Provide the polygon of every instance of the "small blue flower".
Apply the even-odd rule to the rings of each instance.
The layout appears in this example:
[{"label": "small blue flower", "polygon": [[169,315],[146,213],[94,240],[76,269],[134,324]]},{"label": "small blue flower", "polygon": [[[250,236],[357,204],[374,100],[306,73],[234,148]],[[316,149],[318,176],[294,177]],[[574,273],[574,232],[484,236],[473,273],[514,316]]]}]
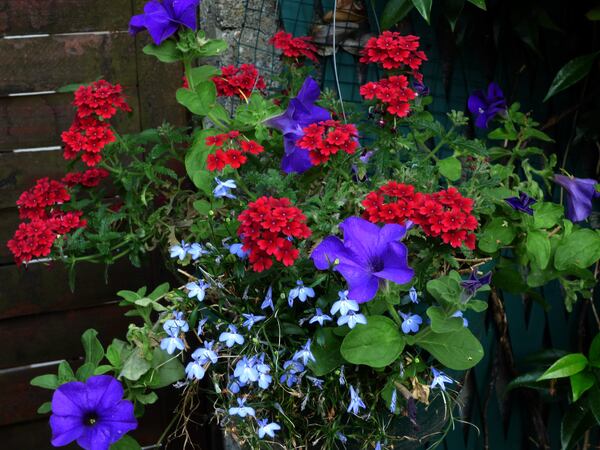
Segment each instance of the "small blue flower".
[{"label": "small blue flower", "polygon": [[203,379],[205,374],[206,370],[201,362],[197,360],[194,360],[187,364],[185,370],[188,379],[195,379],[199,380]]},{"label": "small blue flower", "polygon": [[245,341],[244,337],[237,332],[237,328],[233,325],[228,325],[228,332],[224,332],[220,334],[219,339],[220,342],[225,342],[225,345],[229,348],[233,347],[236,343],[240,345],[243,345]]},{"label": "small blue flower", "polygon": [[439,371],[432,367],[431,369],[433,376],[432,382],[430,386],[432,389],[436,386],[438,386],[444,391],[446,390],[445,383],[451,384],[455,382],[453,380],[441,371]]},{"label": "small blue flower", "polygon": [[343,364],[340,368],[339,383],[342,386],[346,384],[345,372],[345,368]]},{"label": "small blue flower", "polygon": [[395,387],[394,386],[392,393],[389,410],[390,410],[391,413],[395,413],[397,405],[397,391]]},{"label": "small blue flower", "polygon": [[345,315],[338,318],[337,322],[338,326],[342,326],[347,324],[350,329],[352,329],[358,324],[367,324],[367,318],[362,314],[358,314],[353,311],[349,311],[349,313]]},{"label": "small blue flower", "polygon": [[197,348],[191,355],[192,359],[196,360],[203,365],[210,362],[210,363],[214,364],[218,361],[218,356],[216,352],[212,349],[215,341],[204,341],[204,347]]},{"label": "small blue flower", "polygon": [[419,315],[413,314],[405,314],[400,311],[400,316],[402,317],[403,321],[401,325],[402,330],[405,334],[409,334],[411,332],[415,333],[419,331],[419,328],[422,323],[422,319]]},{"label": "small blue flower", "polygon": [[210,252],[204,249],[202,245],[198,243],[192,243],[187,251],[187,253],[191,256],[192,260],[196,260],[200,258],[202,255],[209,254]]},{"label": "small blue flower", "polygon": [[305,377],[316,387],[321,390],[323,389],[324,380],[317,378],[309,376]]},{"label": "small blue flower", "polygon": [[304,373],[305,367],[301,362],[293,360],[286,360],[283,365],[283,369],[284,373],[281,375],[280,380],[281,383],[286,383],[287,386],[290,387],[299,382],[303,371]]},{"label": "small blue flower", "polygon": [[174,337],[170,336],[162,339],[160,344],[160,348],[164,350],[169,354],[173,354],[176,349],[182,351],[186,348],[182,339],[178,337]]},{"label": "small blue flower", "polygon": [[238,394],[240,392],[241,388],[245,387],[245,384],[240,382],[239,380],[235,380],[231,382],[228,388],[230,392],[234,394]]},{"label": "small blue flower", "polygon": [[203,335],[204,333],[204,327],[207,322],[208,322],[208,318],[204,318],[200,320],[198,324],[198,335]]},{"label": "small blue flower", "polygon": [[237,362],[234,372],[234,377],[238,378],[238,380],[245,384],[249,382],[255,382],[258,380],[259,374],[257,370],[254,366],[255,362],[253,358],[248,359],[245,355],[242,359]]},{"label": "small blue flower", "polygon": [[416,289],[415,290],[414,286],[409,289],[409,297],[412,303],[418,304],[419,303],[418,296]]},{"label": "small blue flower", "polygon": [[237,398],[237,402],[238,406],[229,408],[229,415],[236,415],[242,417],[250,416],[255,417],[255,410],[251,407],[245,405],[246,399],[242,398]]},{"label": "small blue flower", "polygon": [[308,339],[304,346],[298,351],[293,355],[293,360],[297,361],[301,360],[303,365],[307,365],[309,361],[315,362],[316,360],[310,349],[311,343],[311,339]]},{"label": "small blue flower", "polygon": [[240,259],[244,259],[249,255],[248,251],[243,250],[243,244],[241,243],[236,243],[229,246],[229,252],[234,255],[238,256]]},{"label": "small blue flower", "polygon": [[243,322],[243,326],[247,328],[247,330],[249,330],[258,322],[263,320],[267,317],[265,316],[261,316],[255,315],[251,313],[244,313],[241,315],[247,319],[247,320]]},{"label": "small blue flower", "polygon": [[463,319],[463,326],[467,328],[469,323],[467,319],[463,317],[463,312],[461,311],[457,311],[450,317],[458,317]]},{"label": "small blue flower", "polygon": [[382,450],[381,443],[378,441],[375,446],[374,449],[375,450]]},{"label": "small blue flower", "polygon": [[347,315],[349,311],[353,311],[358,312],[360,308],[357,302],[353,300],[348,299],[347,294],[348,296],[348,291],[338,291],[339,300],[334,303],[330,311],[332,315],[337,313],[339,311],[340,315],[343,316]]},{"label": "small blue flower", "polygon": [[267,435],[272,438],[276,437],[275,436],[275,432],[281,429],[280,425],[274,422],[268,423],[268,419],[257,419],[258,425],[259,427],[257,432],[260,439],[263,439]]},{"label": "small blue flower", "polygon": [[270,286],[263,301],[261,305],[261,309],[265,309],[270,307],[274,312],[274,308],[272,294],[272,287]]},{"label": "small blue flower", "polygon": [[214,178],[217,185],[213,191],[214,198],[219,198],[226,197],[231,199],[235,199],[237,197],[231,193],[231,189],[236,189],[237,187],[235,181],[230,179],[223,182],[218,178]]},{"label": "small blue flower", "polygon": [[186,284],[185,287],[188,291],[188,298],[192,298],[196,297],[198,301],[202,302],[205,299],[206,289],[211,286],[203,280],[199,280],[198,282],[191,282]]},{"label": "small blue flower", "polygon": [[329,315],[324,314],[320,308],[316,308],[316,310],[315,314],[309,321],[310,324],[317,323],[319,323],[319,325],[323,326],[324,322],[329,321],[333,320],[332,319]]},{"label": "small blue flower", "polygon": [[348,440],[346,436],[340,432],[336,432],[336,438],[342,442],[342,444],[348,443],[347,442]]},{"label": "small blue flower", "polygon": [[350,393],[351,399],[347,409],[347,412],[351,412],[351,410],[353,414],[357,415],[360,409],[366,408],[366,406],[356,391],[353,386],[350,386]]},{"label": "small blue flower", "polygon": [[181,260],[185,259],[187,253],[190,249],[190,245],[185,243],[182,239],[180,246],[179,244],[171,246],[169,250],[170,252],[170,257],[173,258],[177,258]]},{"label": "small blue flower", "polygon": [[296,280],[297,287],[290,290],[288,297],[288,303],[290,307],[293,306],[293,302],[297,297],[301,302],[305,302],[309,297],[311,298],[315,296],[314,290],[310,287],[305,287],[302,280]]}]

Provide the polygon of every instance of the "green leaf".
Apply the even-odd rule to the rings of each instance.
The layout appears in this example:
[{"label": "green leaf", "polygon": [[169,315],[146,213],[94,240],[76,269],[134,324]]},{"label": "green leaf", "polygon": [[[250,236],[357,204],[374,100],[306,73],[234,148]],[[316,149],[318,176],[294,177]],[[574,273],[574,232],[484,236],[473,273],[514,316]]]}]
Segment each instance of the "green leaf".
[{"label": "green leaf", "polygon": [[219,39],[211,39],[198,50],[198,56],[205,57],[216,56],[220,55],[223,51],[227,49],[228,45],[226,41]]},{"label": "green leaf", "polygon": [[82,335],[81,339],[85,353],[85,364],[90,363],[95,368],[104,357],[104,350],[102,345],[97,338],[98,331],[92,329],[88,329]]},{"label": "green leaf", "polygon": [[468,0],[469,2],[483,10],[486,10],[486,0]]},{"label": "green leaf", "polygon": [[212,185],[214,177],[206,168],[206,158],[212,148],[206,145],[205,141],[208,136],[213,136],[220,133],[218,129],[211,128],[203,130],[196,136],[192,148],[186,153],[185,163],[187,174],[198,189],[202,190],[207,195],[212,196]]},{"label": "green leaf", "polygon": [[38,387],[53,390],[57,389],[59,385],[59,381],[57,375],[51,374],[47,374],[45,375],[37,376],[30,381],[30,385]]},{"label": "green leaf", "polygon": [[462,167],[460,162],[457,158],[453,157],[449,157],[444,159],[437,162],[437,166],[440,173],[442,175],[451,181],[457,181],[461,176]]},{"label": "green leaf", "polygon": [[430,16],[432,4],[432,0],[412,0],[412,2],[415,7],[419,12],[424,19],[429,23],[430,21]]},{"label": "green leaf", "polygon": [[155,403],[158,399],[158,395],[155,392],[151,392],[147,394],[139,394],[135,396],[136,400],[143,404],[151,404]]},{"label": "green leaf", "polygon": [[182,363],[175,357],[168,354],[159,348],[156,348],[153,353],[152,367],[158,368],[153,375],[150,387],[154,389],[165,387],[178,381],[185,377],[185,372]]},{"label": "green leaf", "polygon": [[523,293],[529,289],[520,272],[509,267],[503,267],[495,272],[493,275],[493,284],[502,290],[515,294]]},{"label": "green leaf", "polygon": [[545,133],[537,129],[533,128],[527,128],[522,132],[522,137],[525,139],[537,139],[546,142],[554,142],[554,140],[549,136]]},{"label": "green leaf", "polygon": [[600,52],[595,52],[590,54],[577,57],[565,64],[557,73],[544,99],[544,103],[546,101],[559,92],[568,88],[582,79],[589,73],[596,58]]},{"label": "green leaf", "polygon": [[191,77],[193,81],[192,89],[195,89],[198,84],[202,82],[210,81],[213,77],[219,75],[221,71],[217,67],[209,65],[202,65],[204,66],[195,67],[191,69]]},{"label": "green leaf", "polygon": [[129,435],[124,435],[121,439],[110,446],[110,450],[141,450],[141,446],[134,438]]},{"label": "green leaf", "polygon": [[208,216],[210,211],[212,210],[212,208],[211,204],[207,201],[203,199],[202,200],[198,200],[193,202],[193,206],[196,211],[203,215]]},{"label": "green leaf", "polygon": [[52,410],[52,403],[50,402],[45,402],[37,409],[37,413],[40,414],[46,414],[51,412]]},{"label": "green leaf", "polygon": [[527,254],[531,261],[537,265],[542,270],[546,268],[549,262],[551,253],[551,247],[550,240],[545,232],[533,230],[531,230],[527,233],[526,244],[526,248]]},{"label": "green leaf", "polygon": [[570,376],[570,382],[572,391],[573,401],[574,403],[580,398],[582,394],[588,390],[594,385],[595,381],[595,377],[591,373],[586,371],[583,371]]},{"label": "green leaf", "polygon": [[590,390],[587,396],[587,401],[589,408],[595,419],[598,424],[600,424],[600,387],[596,383]]},{"label": "green leaf", "polygon": [[571,449],[583,436],[586,430],[594,424],[593,416],[586,404],[579,402],[571,404],[563,418],[561,425],[561,449],[566,450]]},{"label": "green leaf", "polygon": [[568,377],[584,370],[588,363],[587,357],[580,353],[572,353],[574,354],[569,354],[559,359],[546,370],[538,380],[545,380]]},{"label": "green leaf", "polygon": [[94,371],[96,367],[96,365],[92,363],[88,362],[79,367],[76,372],[76,378],[80,381],[85,381],[94,374]]},{"label": "green leaf", "polygon": [[317,362],[310,362],[309,366],[315,376],[319,377],[323,376],[341,366],[344,361],[340,352],[340,347],[342,342],[341,338],[335,335],[332,328],[323,328],[320,334],[322,338],[312,344],[311,350]]},{"label": "green leaf", "polygon": [[472,298],[468,301],[466,305],[468,309],[471,309],[476,312],[481,312],[485,311],[488,307],[488,305],[486,301],[484,301]]},{"label": "green leaf", "polygon": [[554,260],[554,265],[557,270],[561,271],[576,268],[584,269],[589,267],[597,261],[600,257],[600,234],[596,231],[589,229],[579,229],[574,231],[569,235],[562,238],[556,249]]},{"label": "green leaf", "polygon": [[563,206],[549,202],[541,202],[533,205],[532,208],[534,211],[534,227],[547,229],[557,225],[562,218],[564,213]]},{"label": "green leaf", "polygon": [[600,5],[589,10],[586,14],[586,18],[591,21],[599,21],[600,19]]},{"label": "green leaf", "polygon": [[452,31],[455,31],[456,24],[464,7],[465,0],[446,0],[444,3],[444,13],[450,25]]},{"label": "green leaf", "polygon": [[525,387],[526,388],[540,388],[538,389],[546,388],[544,384],[538,380],[542,373],[541,371],[535,371],[518,376],[509,382],[506,388],[506,393],[513,389]]},{"label": "green leaf", "polygon": [[434,306],[428,308],[426,312],[428,316],[431,320],[431,328],[434,332],[439,333],[446,333],[455,331],[460,330],[463,326],[463,319],[459,317],[452,317],[446,314],[441,308]]},{"label": "green leaf", "polygon": [[461,304],[461,294],[463,290],[460,284],[461,277],[456,271],[451,271],[449,275],[444,276],[437,279],[431,280],[426,284],[427,291],[438,301],[456,305]]},{"label": "green leaf", "polygon": [[484,227],[479,236],[478,245],[481,250],[487,253],[495,253],[500,248],[511,243],[516,235],[516,232],[513,226],[503,218],[498,217],[494,219]]},{"label": "green leaf", "polygon": [[398,328],[397,324],[392,320],[384,316],[368,316],[366,325],[360,324],[348,333],[344,339],[341,346],[341,355],[349,362],[353,364],[362,364],[377,368],[386,367],[397,359],[404,347],[405,341]]},{"label": "green leaf", "polygon": [[589,364],[593,367],[600,368],[600,332],[594,338],[591,343],[588,355]]},{"label": "green leaf", "polygon": [[123,366],[120,376],[132,381],[136,381],[140,379],[151,367],[151,363],[142,356],[140,349],[136,349],[125,359]]},{"label": "green leaf", "polygon": [[449,333],[436,333],[428,328],[414,336],[414,343],[427,351],[442,364],[447,367],[454,370],[465,370],[474,366],[483,358],[484,352],[479,340],[473,335],[469,329],[464,327],[459,330]]},{"label": "green leaf", "polygon": [[112,371],[113,370],[113,366],[109,365],[98,365],[100,366],[96,367],[93,373],[94,375],[98,375],[105,374]]},{"label": "green leaf", "polygon": [[201,116],[207,116],[211,110],[215,106],[216,98],[216,87],[212,81],[205,81],[197,84],[194,88],[194,90],[183,88],[178,89],[176,93],[176,98],[179,103],[187,108],[191,113]]},{"label": "green leaf", "polygon": [[76,381],[75,375],[70,365],[67,361],[62,361],[58,367],[58,381],[59,385],[72,381]]},{"label": "green leaf", "polygon": [[123,341],[118,339],[113,339],[112,343],[108,347],[106,351],[106,357],[109,362],[116,368],[122,367],[123,361],[122,357],[125,348],[127,344]]},{"label": "green leaf", "polygon": [[170,284],[167,282],[165,282],[156,287],[149,295],[148,293],[148,297],[155,301],[159,300],[162,297],[169,292],[170,288]]},{"label": "green leaf", "polygon": [[148,55],[154,56],[162,62],[169,63],[176,62],[182,60],[183,54],[177,49],[176,42],[172,40],[166,40],[159,46],[152,44],[147,45],[143,48],[143,52]]},{"label": "green leaf", "polygon": [[413,6],[412,2],[409,0],[388,0],[384,8],[381,19],[381,25],[382,29],[386,30],[390,28],[399,22],[406,17],[408,13],[412,10]]}]

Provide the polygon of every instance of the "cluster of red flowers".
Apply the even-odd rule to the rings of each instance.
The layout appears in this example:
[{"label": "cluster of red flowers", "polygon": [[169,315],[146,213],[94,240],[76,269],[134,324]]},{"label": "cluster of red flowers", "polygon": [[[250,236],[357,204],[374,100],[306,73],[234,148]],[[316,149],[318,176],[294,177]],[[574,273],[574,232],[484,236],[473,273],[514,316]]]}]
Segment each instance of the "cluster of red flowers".
[{"label": "cluster of red flowers", "polygon": [[423,61],[427,60],[425,53],[419,50],[419,37],[411,35],[403,36],[398,32],[384,31],[381,35],[371,38],[367,43],[362,51],[361,63],[377,63],[382,65],[384,69],[396,69],[405,65],[409,67],[414,71],[419,69]]},{"label": "cluster of red flowers", "polygon": [[96,166],[102,159],[100,153],[104,146],[114,141],[115,137],[106,121],[114,116],[120,110],[128,112],[132,110],[126,102],[120,85],[113,85],[104,80],[100,80],[89,86],[81,86],[75,93],[74,105],[76,109],[76,117],[69,130],[62,133],[61,137],[65,145],[64,152],[64,159],[75,159],[80,152],[83,162],[90,166]]},{"label": "cluster of red flowers", "polygon": [[427,236],[441,237],[442,241],[456,248],[464,244],[470,249],[475,249],[475,236],[473,232],[478,226],[477,220],[472,214],[473,200],[462,196],[458,190],[452,187],[435,193],[420,193],[415,191],[413,186],[395,182],[389,182],[376,191],[369,193],[362,203],[366,210],[364,214],[365,218],[374,223],[396,223],[403,224],[408,220],[421,227]]},{"label": "cluster of red flowers", "polygon": [[237,169],[247,162],[247,154],[257,155],[264,151],[264,147],[255,141],[247,139],[240,135],[239,131],[234,131],[207,137],[205,141],[206,145],[217,147],[217,152],[207,155],[207,169],[210,171],[221,170],[228,166]]},{"label": "cluster of red flowers", "polygon": [[81,185],[85,187],[95,187],[99,185],[101,181],[109,176],[109,172],[104,169],[93,168],[82,172],[72,172],[67,174],[61,181],[67,186],[72,187],[77,185]]},{"label": "cluster of red flowers", "polygon": [[281,50],[284,56],[287,57],[296,59],[300,57],[305,57],[315,62],[318,62],[317,55],[318,50],[311,37],[304,36],[302,37],[293,37],[293,35],[284,31],[278,31],[269,41],[275,48]]},{"label": "cluster of red flowers", "polygon": [[226,66],[221,69],[221,75],[212,78],[217,90],[218,96],[232,97],[237,95],[241,98],[248,98],[254,90],[264,90],[266,86],[264,79],[259,73],[255,66],[251,64],[242,64],[239,68],[232,65]]},{"label": "cluster of red flowers", "polygon": [[403,75],[397,75],[374,82],[370,82],[360,87],[360,94],[368,100],[377,99],[386,105],[388,112],[399,117],[403,117],[407,116],[410,110],[410,106],[409,101],[414,99],[416,95],[414,91],[408,87],[409,83],[407,77]]},{"label": "cluster of red flowers", "polygon": [[248,208],[240,214],[238,218],[240,225],[238,232],[243,244],[243,250],[249,252],[249,260],[254,271],[259,272],[270,268],[273,263],[273,258],[290,267],[299,256],[299,250],[292,245],[292,238],[306,239],[311,235],[311,231],[306,224],[306,217],[299,208],[293,206],[288,198],[261,197],[254,202],[249,203]]},{"label": "cluster of red flowers", "polygon": [[349,154],[353,154],[359,146],[358,141],[358,131],[353,124],[343,124],[335,120],[327,120],[311,124],[303,129],[304,136],[297,141],[298,146],[308,151],[310,159],[313,165],[325,164],[331,156],[342,150]]},{"label": "cluster of red flowers", "polygon": [[17,265],[35,258],[48,256],[57,235],[65,234],[75,229],[86,226],[86,221],[81,218],[83,212],[64,212],[54,208],[56,206],[70,200],[70,196],[66,189],[65,184],[48,178],[38,179],[35,186],[27,191],[23,192],[17,201],[21,218],[31,220],[27,222],[22,222],[15,233],[13,238],[7,244],[9,249],[14,255]]}]

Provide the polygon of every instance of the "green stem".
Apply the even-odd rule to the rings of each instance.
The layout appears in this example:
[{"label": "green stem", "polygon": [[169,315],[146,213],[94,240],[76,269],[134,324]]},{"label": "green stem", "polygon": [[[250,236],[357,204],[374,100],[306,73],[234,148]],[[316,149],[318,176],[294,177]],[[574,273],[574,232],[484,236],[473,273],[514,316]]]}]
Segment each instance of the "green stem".
[{"label": "green stem", "polygon": [[399,326],[402,324],[402,320],[399,315],[397,311],[395,309],[392,304],[388,303],[387,304],[388,312],[389,312],[392,318]]}]

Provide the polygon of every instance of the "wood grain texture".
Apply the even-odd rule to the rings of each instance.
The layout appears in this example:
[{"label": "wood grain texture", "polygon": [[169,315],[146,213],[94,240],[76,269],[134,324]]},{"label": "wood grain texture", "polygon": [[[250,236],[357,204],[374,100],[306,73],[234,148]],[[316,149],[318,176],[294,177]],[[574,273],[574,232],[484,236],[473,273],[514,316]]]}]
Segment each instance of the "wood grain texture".
[{"label": "wood grain texture", "polygon": [[[8,208],[6,209],[0,209],[0,265],[14,262],[13,261],[13,257],[6,245],[7,241],[11,239],[20,221],[18,216],[18,212],[16,208]],[[3,278],[1,282],[4,282]]]},{"label": "wood grain texture", "polygon": [[131,0],[0,0],[0,36],[9,35],[48,34],[93,31],[118,30],[127,30],[129,20],[131,16]]},{"label": "wood grain texture", "polygon": [[90,82],[102,77],[112,82],[118,82],[127,88],[134,86],[137,81],[135,59],[135,40],[127,33],[109,33],[105,34],[94,34],[54,36],[20,39],[0,39],[0,53],[3,59],[0,69],[0,96],[12,93],[54,90],[68,84]]}]

